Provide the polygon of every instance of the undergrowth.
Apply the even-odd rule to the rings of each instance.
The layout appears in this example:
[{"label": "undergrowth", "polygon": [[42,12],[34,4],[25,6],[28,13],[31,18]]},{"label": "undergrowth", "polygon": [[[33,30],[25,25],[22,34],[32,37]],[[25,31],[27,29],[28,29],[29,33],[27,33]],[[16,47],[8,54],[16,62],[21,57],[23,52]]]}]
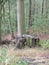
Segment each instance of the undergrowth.
[{"label": "undergrowth", "polygon": [[19,58],[18,60],[14,55],[10,56],[7,57],[6,55],[7,49],[6,48],[2,48],[0,55],[0,65],[29,65],[29,62],[27,61],[23,61],[23,60]]},{"label": "undergrowth", "polygon": [[49,40],[48,39],[40,41],[40,43],[43,49],[49,49]]}]

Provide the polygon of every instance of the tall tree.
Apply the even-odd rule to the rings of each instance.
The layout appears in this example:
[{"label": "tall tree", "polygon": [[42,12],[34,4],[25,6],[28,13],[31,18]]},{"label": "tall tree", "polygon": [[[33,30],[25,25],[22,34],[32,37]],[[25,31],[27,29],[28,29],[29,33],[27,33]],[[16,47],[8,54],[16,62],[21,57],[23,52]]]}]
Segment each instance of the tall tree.
[{"label": "tall tree", "polygon": [[3,1],[5,0],[0,0],[0,43],[1,41],[1,28],[2,16],[2,8],[4,5],[6,1],[7,0]]},{"label": "tall tree", "polygon": [[46,6],[45,10],[46,8],[46,18],[48,18],[48,0],[46,0],[45,8]]},{"label": "tall tree", "polygon": [[25,20],[24,7],[24,0],[17,0],[17,21],[18,25],[17,23],[18,27],[18,36],[20,36],[24,34],[25,32]]},{"label": "tall tree", "polygon": [[29,0],[29,26],[32,26],[32,21],[34,21],[34,17],[35,9],[35,3],[34,2],[36,1],[32,0]]},{"label": "tall tree", "polygon": [[10,12],[10,0],[8,0],[8,4],[9,14],[9,20],[8,18],[9,21],[8,22],[10,34],[11,32],[11,23]]},{"label": "tall tree", "polygon": [[31,21],[35,22],[34,21],[34,20],[35,8],[35,0],[31,0],[31,4],[32,2],[31,7]]},{"label": "tall tree", "polygon": [[31,20],[31,3],[32,5],[31,0],[29,0],[29,26],[30,28]]},{"label": "tall tree", "polygon": [[44,0],[42,2],[42,16],[44,12]]},{"label": "tall tree", "polygon": [[3,18],[5,22],[5,7],[3,5]]},{"label": "tall tree", "polygon": [[[0,4],[0,42],[1,42],[1,21],[2,21],[2,14],[1,14],[1,10],[3,10],[1,9],[1,4]],[[1,2],[0,2],[1,3]]]},{"label": "tall tree", "polygon": [[29,18],[28,27],[29,33],[31,29],[31,27],[33,24],[34,20],[35,8],[35,0],[29,0]]},{"label": "tall tree", "polygon": [[11,34],[12,38],[14,38],[14,33],[13,32],[11,20],[10,9],[10,0],[8,0],[8,4],[9,12],[9,21],[8,19],[9,30],[8,30]]}]

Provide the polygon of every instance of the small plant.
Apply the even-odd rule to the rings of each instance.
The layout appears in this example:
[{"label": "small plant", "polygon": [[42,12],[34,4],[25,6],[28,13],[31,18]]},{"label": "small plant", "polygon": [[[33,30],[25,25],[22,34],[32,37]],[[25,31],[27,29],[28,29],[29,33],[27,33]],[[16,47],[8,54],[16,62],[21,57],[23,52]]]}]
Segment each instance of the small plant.
[{"label": "small plant", "polygon": [[42,40],[41,42],[41,46],[45,49],[49,49],[49,40]]},{"label": "small plant", "polygon": [[0,63],[1,63],[5,64],[6,58],[6,49],[4,47],[1,51],[0,58]]},{"label": "small plant", "polygon": [[25,61],[21,59],[19,59],[16,65],[29,65],[29,62],[27,61]]},{"label": "small plant", "polygon": [[38,40],[36,43],[38,47],[41,47],[41,40]]},{"label": "small plant", "polygon": [[46,40],[45,44],[44,45],[45,49],[49,49],[49,40]]}]

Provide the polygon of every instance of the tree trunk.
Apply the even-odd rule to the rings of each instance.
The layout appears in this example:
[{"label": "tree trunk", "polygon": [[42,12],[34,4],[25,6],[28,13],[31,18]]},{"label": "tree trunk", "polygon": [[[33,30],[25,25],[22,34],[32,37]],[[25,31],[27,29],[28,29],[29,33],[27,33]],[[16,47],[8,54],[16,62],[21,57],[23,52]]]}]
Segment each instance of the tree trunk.
[{"label": "tree trunk", "polygon": [[8,20],[9,30],[8,30],[11,34],[12,38],[14,38],[14,35],[11,22],[10,10],[10,0],[8,0],[9,12],[9,22]]},{"label": "tree trunk", "polygon": [[29,0],[29,24],[28,24],[30,28],[31,20],[31,3],[32,5],[31,0]]},{"label": "tree trunk", "polygon": [[35,0],[31,0],[32,3],[31,8],[31,21],[35,22],[34,21],[34,20],[35,8]]},{"label": "tree trunk", "polygon": [[48,18],[48,1],[46,0],[46,6],[45,4],[46,8],[45,7],[46,10],[46,18]]},{"label": "tree trunk", "polygon": [[42,16],[44,12],[44,0],[42,2]]},{"label": "tree trunk", "polygon": [[17,0],[17,19],[18,31],[18,36],[20,36],[24,34],[25,32],[25,21],[24,8],[24,0]]},{"label": "tree trunk", "polygon": [[32,21],[34,21],[34,19],[35,7],[34,8],[35,5],[34,0],[29,0],[30,5],[29,6],[29,26],[32,26]]},{"label": "tree trunk", "polygon": [[3,19],[3,23],[5,27],[5,20],[6,22],[5,17],[5,7],[3,5],[3,17],[2,15]]},{"label": "tree trunk", "polygon": [[32,0],[29,0],[29,18],[28,29],[29,35],[34,21],[34,17],[35,9],[35,3],[34,2],[36,1]]},{"label": "tree trunk", "polygon": [[1,8],[1,3],[0,6],[0,43],[1,41],[1,23],[2,19]]}]

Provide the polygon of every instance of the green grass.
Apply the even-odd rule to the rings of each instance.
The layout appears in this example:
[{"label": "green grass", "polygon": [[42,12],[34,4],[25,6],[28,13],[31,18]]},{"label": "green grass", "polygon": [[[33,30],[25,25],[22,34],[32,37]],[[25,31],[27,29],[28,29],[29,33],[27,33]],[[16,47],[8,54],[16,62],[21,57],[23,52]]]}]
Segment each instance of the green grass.
[{"label": "green grass", "polygon": [[21,59],[19,59],[17,63],[17,65],[29,65],[29,62],[27,61],[25,61]]},{"label": "green grass", "polygon": [[14,55],[12,57],[11,55],[7,57],[6,55],[7,49],[6,48],[2,48],[2,49],[0,53],[0,65],[29,65],[29,62],[27,61],[22,60],[21,58],[17,59]]}]

